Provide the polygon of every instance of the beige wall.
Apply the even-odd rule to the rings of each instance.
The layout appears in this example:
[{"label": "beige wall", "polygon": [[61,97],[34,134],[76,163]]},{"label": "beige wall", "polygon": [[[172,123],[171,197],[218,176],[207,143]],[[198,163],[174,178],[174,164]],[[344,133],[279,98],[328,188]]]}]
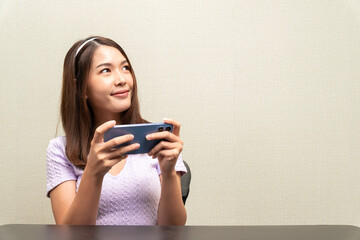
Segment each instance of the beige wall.
[{"label": "beige wall", "polygon": [[1,0],[0,5],[0,80],[0,154],[1,158],[0,177],[0,224],[19,223],[53,223],[50,202],[45,196],[46,182],[45,152],[50,139],[54,137],[57,124],[63,59],[68,48],[77,40],[96,34],[112,38],[123,46],[132,62],[138,78],[143,115],[150,121],[161,121],[163,117],[172,117],[182,122],[182,137],[185,143],[183,155],[192,168],[193,176],[190,195],[187,203],[188,225],[259,224],[345,224],[360,225],[360,4],[356,0],[274,1],[221,0],[185,1],[75,1],[51,1]]}]

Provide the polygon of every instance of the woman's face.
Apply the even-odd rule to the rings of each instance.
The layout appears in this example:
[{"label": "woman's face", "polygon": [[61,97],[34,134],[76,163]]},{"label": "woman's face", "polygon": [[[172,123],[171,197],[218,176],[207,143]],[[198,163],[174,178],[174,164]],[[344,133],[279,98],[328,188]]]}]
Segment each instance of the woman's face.
[{"label": "woman's face", "polygon": [[119,116],[119,113],[124,111],[130,108],[133,85],[133,79],[128,62],[118,49],[110,46],[101,45],[95,50],[90,68],[87,85],[87,97],[94,111],[96,118],[104,118],[104,120],[108,120],[113,119],[118,120],[113,116]]}]

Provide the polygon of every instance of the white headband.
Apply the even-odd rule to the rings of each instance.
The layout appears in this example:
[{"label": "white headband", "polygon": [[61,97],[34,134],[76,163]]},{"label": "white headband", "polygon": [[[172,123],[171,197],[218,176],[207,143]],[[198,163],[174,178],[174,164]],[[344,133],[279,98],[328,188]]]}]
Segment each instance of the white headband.
[{"label": "white headband", "polygon": [[89,39],[80,45],[76,52],[75,57],[76,57],[79,52],[87,43],[96,39],[96,37]]}]

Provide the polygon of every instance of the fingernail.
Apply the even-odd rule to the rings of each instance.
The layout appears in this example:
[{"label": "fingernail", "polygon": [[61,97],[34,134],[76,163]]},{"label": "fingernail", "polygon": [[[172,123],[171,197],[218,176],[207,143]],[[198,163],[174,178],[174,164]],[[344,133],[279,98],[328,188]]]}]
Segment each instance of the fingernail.
[{"label": "fingernail", "polygon": [[151,135],[146,135],[146,139],[149,140],[151,139]]}]

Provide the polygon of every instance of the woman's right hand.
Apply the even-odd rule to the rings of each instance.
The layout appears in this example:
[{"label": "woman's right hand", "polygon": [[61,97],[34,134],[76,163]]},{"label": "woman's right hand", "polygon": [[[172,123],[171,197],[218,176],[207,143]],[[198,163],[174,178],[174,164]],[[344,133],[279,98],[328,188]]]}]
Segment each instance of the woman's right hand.
[{"label": "woman's right hand", "polygon": [[121,147],[115,149],[114,147],[129,141],[133,140],[134,136],[130,134],[125,135],[114,138],[104,143],[104,133],[115,125],[117,122],[112,120],[104,123],[98,127],[95,131],[93,139],[92,139],[85,169],[88,173],[93,174],[97,177],[102,178],[114,165],[127,157],[126,153],[138,149],[141,145],[137,143]]}]

